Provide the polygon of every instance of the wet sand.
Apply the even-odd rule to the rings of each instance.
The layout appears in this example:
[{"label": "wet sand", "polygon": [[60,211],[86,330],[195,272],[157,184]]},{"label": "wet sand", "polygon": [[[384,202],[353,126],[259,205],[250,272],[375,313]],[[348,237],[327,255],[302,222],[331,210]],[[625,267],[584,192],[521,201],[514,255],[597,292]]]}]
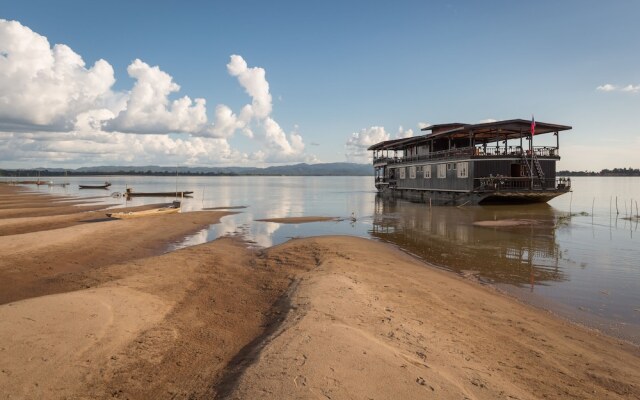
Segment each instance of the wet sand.
[{"label": "wet sand", "polygon": [[264,222],[270,222],[288,224],[294,224],[316,222],[332,221],[336,221],[340,218],[336,217],[310,216],[304,216],[302,217],[292,217],[276,218],[258,219],[255,221]]},{"label": "wet sand", "polygon": [[529,219],[501,219],[503,220],[498,220],[478,221],[474,222],[473,225],[487,227],[516,227],[523,226],[540,225],[541,223],[540,221]]},{"label": "wet sand", "polygon": [[19,193],[15,187],[0,185],[0,245],[4,252],[0,264],[0,398],[241,398],[431,398],[435,399],[554,398],[640,398],[640,351],[637,347],[566,322],[546,312],[522,304],[492,289],[428,266],[386,244],[353,237],[330,237],[299,239],[269,249],[257,250],[247,247],[240,238],[226,238],[162,255],[166,245],[215,222],[228,213],[208,211],[159,216],[147,219],[108,221],[102,212],[65,204],[52,197]]}]

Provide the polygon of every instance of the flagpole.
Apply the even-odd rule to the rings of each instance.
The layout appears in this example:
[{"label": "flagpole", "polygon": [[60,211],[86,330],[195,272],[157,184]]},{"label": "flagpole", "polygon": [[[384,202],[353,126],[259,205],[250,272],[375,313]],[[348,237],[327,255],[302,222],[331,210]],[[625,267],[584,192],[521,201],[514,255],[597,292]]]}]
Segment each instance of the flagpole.
[{"label": "flagpole", "polygon": [[531,163],[530,170],[530,187],[532,191],[534,186],[533,179],[533,170],[534,166],[533,159],[533,137],[535,133],[535,122],[533,114],[532,116],[531,128],[530,147],[530,165]]},{"label": "flagpole", "polygon": [[532,143],[533,139],[533,135],[531,135],[530,142],[530,182],[531,190],[533,190],[534,183],[533,182],[533,167],[534,169],[533,160],[533,148]]}]

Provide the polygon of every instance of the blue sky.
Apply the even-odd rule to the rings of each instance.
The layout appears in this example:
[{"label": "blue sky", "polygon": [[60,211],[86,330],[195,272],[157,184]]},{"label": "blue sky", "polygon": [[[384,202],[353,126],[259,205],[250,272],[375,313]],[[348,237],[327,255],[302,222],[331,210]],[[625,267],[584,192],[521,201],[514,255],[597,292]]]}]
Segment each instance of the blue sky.
[{"label": "blue sky", "polygon": [[[262,165],[302,162],[366,161],[365,146],[380,139],[420,134],[419,124],[522,118],[572,125],[575,129],[561,136],[561,169],[597,169],[619,167],[640,167],[640,46],[639,1],[552,1],[530,2],[498,1],[476,2],[377,1],[347,2],[179,2],[175,1],[133,2],[28,1],[0,1],[0,18],[18,23],[53,45],[63,44],[84,60],[86,71],[76,71],[45,88],[68,95],[51,101],[76,102],[78,87],[66,89],[74,81],[90,85],[113,78],[113,85],[100,86],[101,94],[84,98],[81,104],[38,115],[38,107],[47,107],[47,96],[33,105],[21,98],[23,109],[17,109],[15,98],[25,93],[41,93],[42,82],[18,82],[17,75],[0,74],[0,144],[0,167],[103,165],[107,164]],[[155,108],[165,99],[171,102],[187,95],[193,102],[186,106],[190,115],[174,123],[174,113]],[[5,70],[12,56],[3,48],[32,34],[14,30],[12,35],[0,35],[0,49],[5,55]],[[180,89],[147,95],[143,83],[155,86],[158,79],[179,85]],[[89,71],[101,58],[113,68],[111,76],[107,70]],[[78,115],[89,113],[99,124],[78,124]],[[224,105],[230,114],[215,116],[217,105]],[[137,78],[127,71],[137,59]],[[66,58],[46,68],[57,71]],[[195,106],[195,98],[206,99],[206,106]],[[11,69],[28,64],[15,62]]]}]

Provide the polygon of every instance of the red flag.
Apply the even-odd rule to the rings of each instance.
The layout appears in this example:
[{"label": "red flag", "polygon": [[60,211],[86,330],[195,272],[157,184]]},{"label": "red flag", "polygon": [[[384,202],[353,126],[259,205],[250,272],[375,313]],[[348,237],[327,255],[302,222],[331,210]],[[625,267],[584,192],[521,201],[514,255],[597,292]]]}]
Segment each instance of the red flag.
[{"label": "red flag", "polygon": [[536,125],[535,120],[533,115],[532,114],[531,129],[531,134],[532,136],[535,135],[535,127]]}]

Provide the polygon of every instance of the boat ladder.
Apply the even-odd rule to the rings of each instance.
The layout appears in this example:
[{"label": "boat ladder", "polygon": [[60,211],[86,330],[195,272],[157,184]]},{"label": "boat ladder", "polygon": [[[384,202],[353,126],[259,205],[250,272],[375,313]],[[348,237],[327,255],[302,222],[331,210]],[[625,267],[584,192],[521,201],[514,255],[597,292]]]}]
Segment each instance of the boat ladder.
[{"label": "boat ladder", "polygon": [[538,159],[535,154],[536,153],[531,153],[531,157],[530,159],[522,152],[522,163],[525,167],[526,172],[526,176],[534,176],[531,170],[532,166],[529,164],[531,163],[535,169],[537,180],[537,182],[533,182],[533,187],[538,189],[544,187],[545,176],[540,163]]},{"label": "boat ladder", "polygon": [[532,155],[533,164],[534,164],[536,169],[537,175],[540,181],[540,184],[543,185],[545,178],[545,176],[541,166],[537,157],[534,152]]}]

